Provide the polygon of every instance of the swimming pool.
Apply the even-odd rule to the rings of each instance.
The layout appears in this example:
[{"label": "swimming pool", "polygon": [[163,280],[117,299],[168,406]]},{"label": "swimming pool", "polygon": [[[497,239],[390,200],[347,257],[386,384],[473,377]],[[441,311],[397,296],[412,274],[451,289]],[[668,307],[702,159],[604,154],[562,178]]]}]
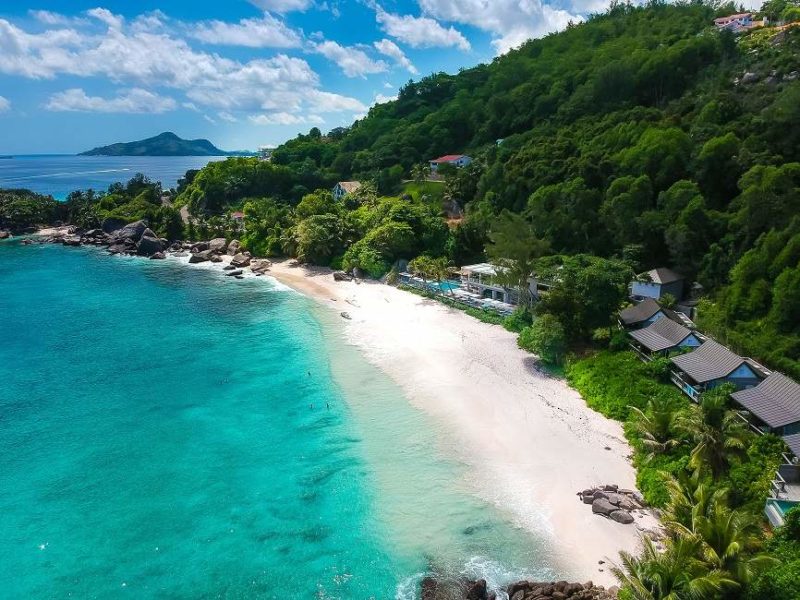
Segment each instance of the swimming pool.
[{"label": "swimming pool", "polygon": [[437,289],[443,292],[449,292],[455,289],[460,288],[460,282],[452,280],[445,280],[438,282],[429,282],[429,284],[432,288]]},{"label": "swimming pool", "polygon": [[773,500],[774,503],[784,516],[792,508],[800,506],[800,502],[789,501],[783,500]]}]

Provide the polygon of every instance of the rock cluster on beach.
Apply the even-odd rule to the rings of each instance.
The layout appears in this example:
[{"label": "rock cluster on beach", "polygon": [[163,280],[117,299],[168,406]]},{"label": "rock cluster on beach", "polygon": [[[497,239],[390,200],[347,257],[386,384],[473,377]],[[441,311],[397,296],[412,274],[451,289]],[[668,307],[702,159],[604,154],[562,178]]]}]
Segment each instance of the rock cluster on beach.
[{"label": "rock cluster on beach", "polygon": [[[570,583],[566,581],[550,582],[520,581],[507,586],[504,590],[510,600],[610,600],[617,597],[617,589],[612,587],[607,590],[601,586],[595,586],[591,581],[584,583]],[[486,581],[482,579],[474,581],[465,580],[461,581],[442,580],[432,577],[427,577],[422,580],[421,587],[421,600],[493,600],[497,598],[497,592],[489,590]]]},{"label": "rock cluster on beach", "polygon": [[268,271],[271,266],[270,260],[253,258],[249,252],[241,250],[241,243],[237,240],[232,240],[229,244],[225,238],[217,238],[200,242],[175,241],[171,242],[164,238],[160,238],[150,229],[145,221],[125,223],[115,219],[107,219],[99,229],[82,230],[74,226],[65,226],[56,228],[39,241],[43,243],[58,243],[68,246],[79,246],[86,245],[106,247],[110,254],[134,255],[155,259],[164,259],[170,255],[176,257],[189,257],[189,263],[194,264],[207,262],[218,263],[229,257],[230,268],[225,270],[227,276],[242,278],[247,267],[256,275],[262,275]]},{"label": "rock cluster on beach", "polygon": [[644,508],[645,504],[643,499],[639,493],[633,490],[621,489],[617,485],[611,484],[585,489],[577,494],[584,504],[591,505],[592,512],[622,524],[630,524],[634,522],[633,512]]}]

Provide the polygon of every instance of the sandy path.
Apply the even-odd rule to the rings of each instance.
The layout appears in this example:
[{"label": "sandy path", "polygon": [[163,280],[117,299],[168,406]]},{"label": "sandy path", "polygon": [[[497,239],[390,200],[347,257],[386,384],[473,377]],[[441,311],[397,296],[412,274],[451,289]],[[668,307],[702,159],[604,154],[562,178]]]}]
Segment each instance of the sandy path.
[{"label": "sandy path", "polygon": [[473,474],[476,493],[510,512],[518,523],[541,536],[552,536],[556,562],[562,564],[566,573],[607,584],[614,583],[606,565],[598,565],[599,560],[616,560],[619,550],[635,551],[639,543],[639,527],[653,527],[655,521],[649,516],[637,517],[637,526],[624,526],[595,515],[575,497],[578,491],[596,484],[614,483],[627,488],[635,488],[635,472],[627,457],[630,453],[620,425],[587,408],[579,394],[562,381],[540,371],[533,356],[517,348],[515,335],[498,326],[487,325],[438,303],[376,282],[335,282],[328,271],[292,267],[287,262],[275,264],[270,272],[276,279],[352,317],[345,327],[348,341],[363,350],[369,360],[385,371],[402,387],[413,404],[444,423],[461,447],[461,456]]}]

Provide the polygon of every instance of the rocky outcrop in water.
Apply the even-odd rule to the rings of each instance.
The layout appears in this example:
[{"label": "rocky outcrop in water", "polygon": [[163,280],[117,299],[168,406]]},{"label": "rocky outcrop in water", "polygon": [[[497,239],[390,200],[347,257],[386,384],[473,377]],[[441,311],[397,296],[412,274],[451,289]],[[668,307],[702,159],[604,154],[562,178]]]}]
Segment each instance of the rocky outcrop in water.
[{"label": "rocky outcrop in water", "polygon": [[225,238],[216,238],[208,241],[208,249],[212,252],[217,254],[221,254],[225,252],[227,247],[227,242]]},{"label": "rocky outcrop in water", "polygon": [[110,254],[136,255],[156,259],[189,257],[189,263],[195,264],[208,262],[217,263],[229,260],[229,264],[225,269],[231,277],[239,279],[244,277],[244,269],[249,268],[252,273],[263,276],[273,264],[265,258],[253,258],[249,251],[242,250],[241,242],[233,240],[229,243],[223,238],[195,242],[183,241],[171,241],[159,237],[143,220],[130,223],[122,223],[117,220],[106,219],[102,228],[83,230],[73,226],[64,226],[53,229],[47,236],[25,241],[29,243],[57,243],[69,246],[91,245],[105,247]]},{"label": "rocky outcrop in water", "polygon": [[249,266],[251,263],[252,258],[249,253],[236,253],[232,258],[230,264],[235,267],[238,268]]},{"label": "rocky outcrop in water", "polygon": [[510,600],[614,600],[617,596],[617,587],[606,589],[602,586],[595,586],[591,581],[584,583],[572,583],[565,581],[552,582],[518,581],[501,590],[491,590],[484,579],[474,580],[430,577],[423,578],[421,585],[421,600],[495,600],[500,592],[504,592]]}]

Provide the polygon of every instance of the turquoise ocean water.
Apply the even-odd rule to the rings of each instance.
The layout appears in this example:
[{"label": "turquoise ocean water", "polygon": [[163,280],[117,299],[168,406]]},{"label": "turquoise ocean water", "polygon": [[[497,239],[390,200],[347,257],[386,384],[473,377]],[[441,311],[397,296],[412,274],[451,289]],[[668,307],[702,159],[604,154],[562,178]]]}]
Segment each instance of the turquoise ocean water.
[{"label": "turquoise ocean water", "polygon": [[429,570],[486,577],[500,584],[521,575],[552,576],[545,548],[528,534],[510,525],[504,512],[477,499],[464,481],[464,468],[449,457],[446,436],[410,405],[391,381],[341,340],[340,318],[266,278],[231,280],[216,270],[163,261],[110,257],[95,249],[32,246],[0,241],[0,558],[0,598],[414,598],[421,574]]},{"label": "turquoise ocean water", "polygon": [[226,157],[109,157],[54,155],[12,157],[11,159],[0,159],[0,188],[25,188],[41,194],[48,194],[63,201],[72,190],[92,188],[97,191],[105,191],[113,182],[126,181],[140,171],[155,181],[160,181],[165,189],[176,186],[178,180],[188,169],[200,169],[211,161],[224,160]]}]

